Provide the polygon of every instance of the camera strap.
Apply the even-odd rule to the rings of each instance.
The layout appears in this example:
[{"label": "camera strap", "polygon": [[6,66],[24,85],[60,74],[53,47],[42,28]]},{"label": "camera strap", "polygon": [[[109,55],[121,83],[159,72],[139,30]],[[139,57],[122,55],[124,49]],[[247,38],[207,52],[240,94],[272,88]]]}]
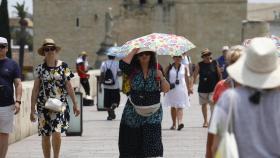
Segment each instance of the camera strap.
[{"label": "camera strap", "polygon": [[175,64],[174,67],[176,71],[176,81],[177,79],[178,81],[178,74],[180,70],[181,64],[180,64],[177,70],[176,69]]}]

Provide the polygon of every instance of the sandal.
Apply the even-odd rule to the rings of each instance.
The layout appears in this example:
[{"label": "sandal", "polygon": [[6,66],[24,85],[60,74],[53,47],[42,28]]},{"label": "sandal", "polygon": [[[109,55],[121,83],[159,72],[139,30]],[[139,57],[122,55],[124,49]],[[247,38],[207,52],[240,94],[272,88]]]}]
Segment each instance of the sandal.
[{"label": "sandal", "polygon": [[172,126],[171,125],[170,130],[175,130],[176,128],[176,126]]},{"label": "sandal", "polygon": [[178,127],[177,131],[178,130],[179,131],[184,128],[184,124],[182,122]]},{"label": "sandal", "polygon": [[203,128],[208,128],[208,123],[204,123],[203,126]]}]

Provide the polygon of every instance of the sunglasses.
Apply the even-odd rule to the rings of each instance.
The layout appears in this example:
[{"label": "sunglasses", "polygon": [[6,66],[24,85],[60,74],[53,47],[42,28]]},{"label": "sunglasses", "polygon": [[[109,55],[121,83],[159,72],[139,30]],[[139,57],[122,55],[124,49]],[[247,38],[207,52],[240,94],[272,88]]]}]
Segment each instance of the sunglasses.
[{"label": "sunglasses", "polygon": [[46,47],[43,49],[44,51],[45,52],[55,51],[56,49],[56,47]]},{"label": "sunglasses", "polygon": [[211,56],[211,54],[206,54],[202,56],[202,58]]},{"label": "sunglasses", "polygon": [[0,44],[0,49],[3,49],[7,47],[8,46],[4,44]]},{"label": "sunglasses", "polygon": [[149,52],[141,52],[141,53],[137,55],[140,57],[144,55],[148,56],[152,54]]},{"label": "sunglasses", "polygon": [[182,58],[182,56],[172,56],[175,58]]}]

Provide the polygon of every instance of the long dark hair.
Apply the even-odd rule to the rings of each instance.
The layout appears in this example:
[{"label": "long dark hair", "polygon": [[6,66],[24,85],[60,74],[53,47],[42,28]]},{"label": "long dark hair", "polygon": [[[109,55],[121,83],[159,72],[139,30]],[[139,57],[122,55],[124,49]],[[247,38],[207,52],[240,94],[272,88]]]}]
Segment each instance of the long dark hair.
[{"label": "long dark hair", "polygon": [[[150,59],[148,68],[151,69],[156,69],[157,64],[156,57],[156,56],[155,52],[151,52],[150,50]],[[138,70],[141,70],[142,69],[140,63],[139,58],[138,60],[139,56],[137,53],[133,58],[131,62],[131,66],[132,66]]]}]

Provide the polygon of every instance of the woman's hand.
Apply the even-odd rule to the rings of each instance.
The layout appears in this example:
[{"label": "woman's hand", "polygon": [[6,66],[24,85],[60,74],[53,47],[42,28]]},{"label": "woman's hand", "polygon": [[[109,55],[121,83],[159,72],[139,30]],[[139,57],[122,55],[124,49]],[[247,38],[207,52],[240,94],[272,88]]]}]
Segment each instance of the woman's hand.
[{"label": "woman's hand", "polygon": [[135,54],[136,55],[137,54],[140,48],[136,48],[132,49],[132,50],[127,56],[122,59],[122,61],[123,61],[128,64],[130,64]]},{"label": "woman's hand", "polygon": [[78,104],[74,104],[73,106],[73,110],[74,114],[76,117],[80,115],[80,111],[77,105]]},{"label": "woman's hand", "polygon": [[188,88],[188,94],[190,97],[190,94],[193,94],[193,88]]},{"label": "woman's hand", "polygon": [[132,49],[132,51],[128,54],[133,54],[133,55],[137,54],[140,48],[136,48]]},{"label": "woman's hand", "polygon": [[157,70],[157,73],[156,78],[160,80],[160,83],[161,91],[165,93],[169,91],[170,90],[170,86],[166,79],[165,78],[160,70]]},{"label": "woman's hand", "polygon": [[36,122],[36,116],[35,112],[31,112],[30,115],[30,121],[32,122]]}]

